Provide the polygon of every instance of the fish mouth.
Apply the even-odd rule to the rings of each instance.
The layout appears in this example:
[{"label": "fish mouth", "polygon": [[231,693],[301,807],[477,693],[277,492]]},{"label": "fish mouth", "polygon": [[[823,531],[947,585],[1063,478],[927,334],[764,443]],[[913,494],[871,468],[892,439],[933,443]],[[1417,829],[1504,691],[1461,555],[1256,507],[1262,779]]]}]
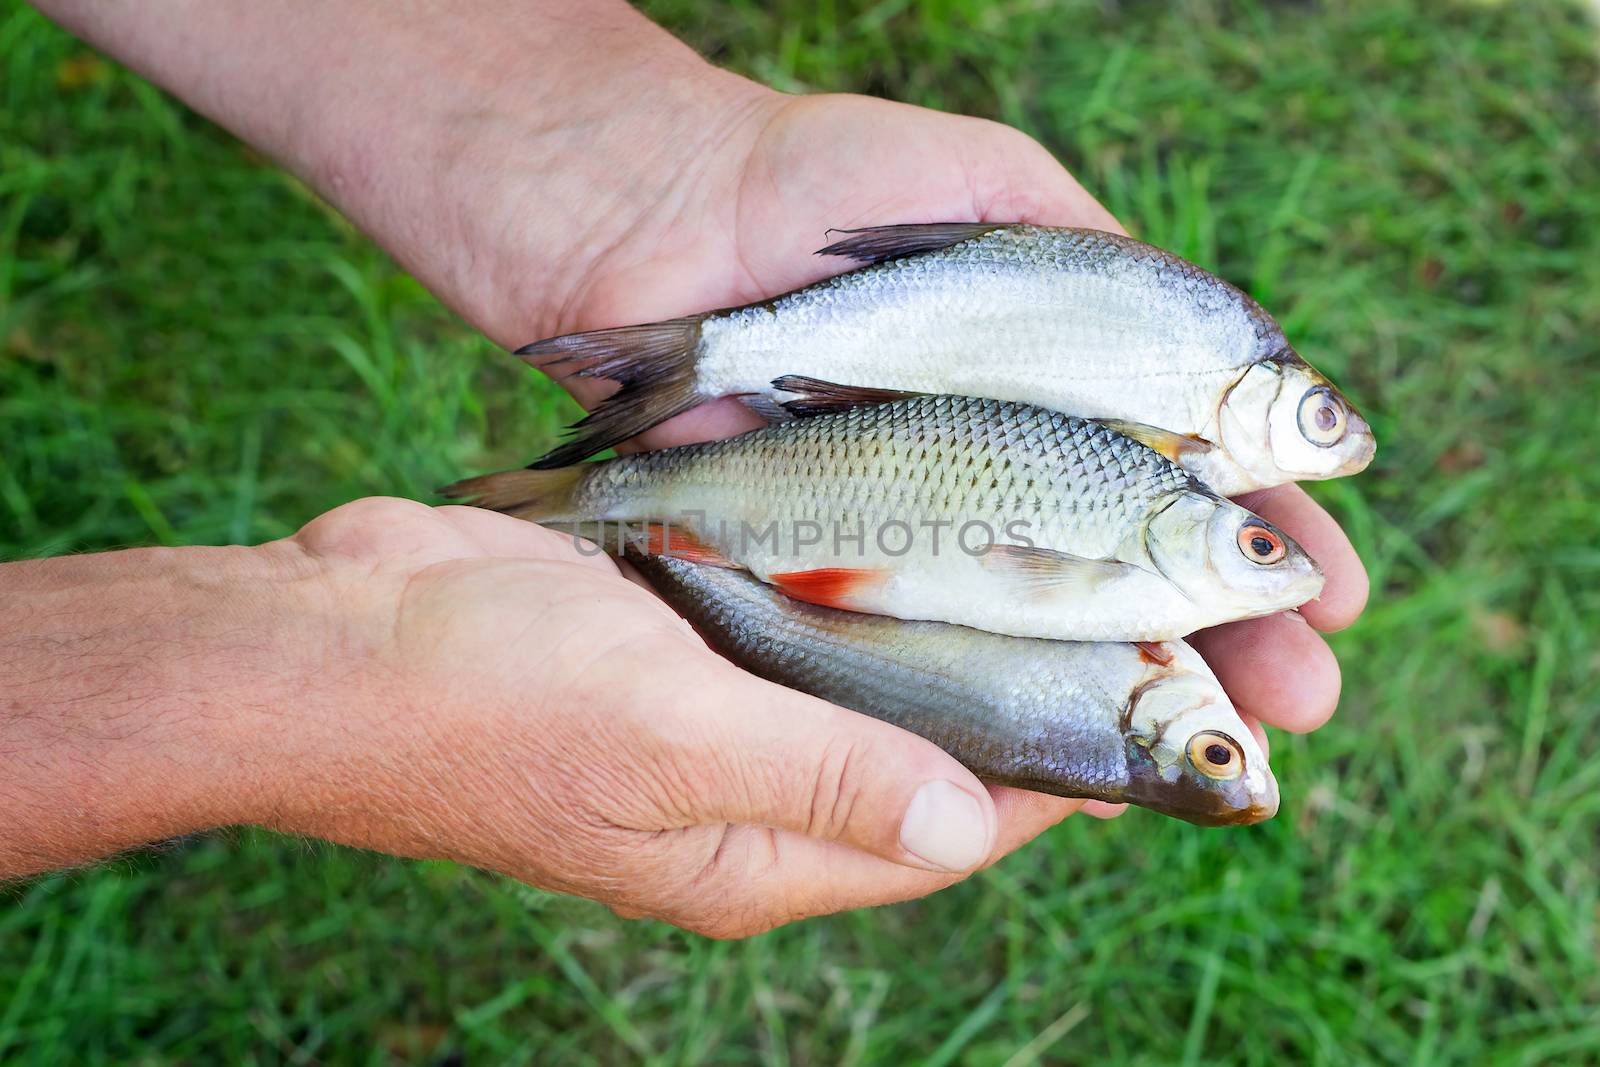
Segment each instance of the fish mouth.
[{"label": "fish mouth", "polygon": [[1280,799],[1277,782],[1269,769],[1251,770],[1231,781],[1211,781],[1190,773],[1182,773],[1175,779],[1166,779],[1147,755],[1130,767],[1131,775],[1123,800],[1197,825],[1210,827],[1255,825],[1273,818],[1279,809]]},{"label": "fish mouth", "polygon": [[1293,480],[1323,480],[1354,475],[1364,470],[1375,458],[1377,447],[1374,433],[1361,417],[1352,413],[1350,417],[1351,422],[1344,437],[1328,450],[1336,462],[1330,466],[1310,467],[1301,470],[1299,465],[1285,464],[1279,467],[1282,475]]},{"label": "fish mouth", "polygon": [[1308,566],[1285,586],[1283,599],[1284,606],[1275,610],[1294,610],[1318,598],[1324,590],[1326,579],[1319,563],[1307,557]]},{"label": "fish mouth", "polygon": [[1346,440],[1355,442],[1349,457],[1339,470],[1340,476],[1354,474],[1366,468],[1376,456],[1376,439],[1369,423],[1351,407],[1347,417]]}]

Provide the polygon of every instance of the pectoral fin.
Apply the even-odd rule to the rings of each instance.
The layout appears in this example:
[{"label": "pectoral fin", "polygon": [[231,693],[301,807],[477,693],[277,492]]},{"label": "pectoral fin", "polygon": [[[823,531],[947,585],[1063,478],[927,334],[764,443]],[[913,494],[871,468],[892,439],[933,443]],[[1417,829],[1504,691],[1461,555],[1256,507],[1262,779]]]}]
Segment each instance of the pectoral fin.
[{"label": "pectoral fin", "polygon": [[1213,444],[1195,436],[1182,434],[1141,423],[1112,419],[1095,419],[1094,421],[1114,431],[1139,442],[1156,451],[1175,463],[1182,463],[1185,458],[1202,454],[1213,449]]},{"label": "pectoral fin", "polygon": [[1141,659],[1148,663],[1152,663],[1161,666],[1168,666],[1173,662],[1175,657],[1171,648],[1165,642],[1149,641],[1134,642],[1139,652]]},{"label": "pectoral fin", "polygon": [[1071,590],[1086,592],[1096,591],[1138,569],[1130,564],[1115,560],[1091,559],[1043,548],[1001,544],[994,546],[980,558],[986,568],[1015,582],[1030,594],[1045,594]]}]

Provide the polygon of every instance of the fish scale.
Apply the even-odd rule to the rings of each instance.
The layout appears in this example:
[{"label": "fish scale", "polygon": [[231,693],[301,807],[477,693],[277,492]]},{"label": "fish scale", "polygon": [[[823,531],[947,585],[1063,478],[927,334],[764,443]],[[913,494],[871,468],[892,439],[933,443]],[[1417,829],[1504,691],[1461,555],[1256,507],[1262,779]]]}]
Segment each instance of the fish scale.
[{"label": "fish scale", "polygon": [[[558,523],[668,523],[679,529],[667,542],[701,541],[696,553],[711,553],[801,598],[877,614],[952,622],[1025,636],[1088,640],[1160,640],[1218,622],[1293,606],[1314,593],[1321,578],[1296,545],[1284,581],[1235,597],[1208,568],[1217,546],[1245,570],[1233,525],[1214,531],[1215,520],[1265,523],[1200,486],[1193,477],[1147,446],[1101,425],[1028,405],[969,397],[916,396],[784,423],[727,440],[691,445],[558,471],[513,472],[461,484],[459,493],[526,517]],[[1180,503],[1197,511],[1164,539],[1152,536],[1152,524]],[[1169,571],[1175,565],[1200,576],[1185,586]],[[1164,563],[1151,553],[1158,549],[1180,554]]]},{"label": "fish scale", "polygon": [[[1098,231],[1017,226],[994,230],[946,248],[843,274],[774,301],[757,318],[744,310],[707,322],[699,382],[708,392],[731,393],[764,385],[784,373],[810,373],[808,356],[833,347],[835,367],[857,354],[838,355],[837,346],[860,342],[862,302],[871,301],[882,316],[906,328],[898,345],[893,330],[875,330],[877,368],[934,332],[948,337],[941,349],[984,334],[986,347],[1024,345],[1031,349],[1053,344],[1105,353],[1075,366],[1076,377],[1125,380],[1186,370],[1210,372],[1246,367],[1262,347],[1287,345],[1275,323],[1255,304],[1209,274],[1162,251]],[[1130,332],[1159,345],[1167,360],[1122,361]],[[1151,331],[1146,326],[1163,309],[1171,321],[1166,329]],[[929,388],[939,368],[931,365],[912,388]],[[923,308],[937,298],[947,314],[930,320]],[[1061,307],[1070,313],[1045,319],[1040,313]]]},{"label": "fish scale", "polygon": [[732,483],[747,489],[740,510],[781,516],[792,491],[777,492],[774,477],[797,469],[802,481],[820,483],[819,504],[869,510],[884,500],[916,507],[938,517],[1001,518],[997,506],[1004,500],[1066,514],[1105,515],[1114,521],[1149,497],[1183,489],[1193,482],[1188,475],[1146,447],[1080,419],[1023,405],[967,398],[922,397],[887,406],[853,409],[835,417],[792,422],[755,435],[628,458],[588,478],[576,505],[618,519],[617,501],[644,491],[665,503],[669,489]]}]

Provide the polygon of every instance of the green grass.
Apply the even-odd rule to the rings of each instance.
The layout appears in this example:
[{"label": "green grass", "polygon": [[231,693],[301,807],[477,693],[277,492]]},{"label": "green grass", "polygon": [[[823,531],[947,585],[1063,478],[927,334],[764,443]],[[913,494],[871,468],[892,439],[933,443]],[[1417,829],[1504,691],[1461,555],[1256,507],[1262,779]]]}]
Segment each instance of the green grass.
[{"label": "green grass", "polygon": [[[742,944],[710,943],[447,864],[415,864],[254,832],[203,837],[103,867],[17,886],[0,904],[0,1059],[9,1062],[522,1062],[1072,1064],[1600,1064],[1600,466],[1600,141],[1594,37],[1580,6],[1476,3],[1069,3],[960,0],[657,0],[646,7],[723,62],[790,89],[859,89],[1005,119],[1043,138],[1132,229],[1246,285],[1277,312],[1300,349],[1342,383],[1376,424],[1381,456],[1363,477],[1317,488],[1349,528],[1375,578],[1373,606],[1359,627],[1335,639],[1348,677],[1340,716],[1315,736],[1274,739],[1284,813],[1261,829],[1209,832],[1137,812],[1111,825],[1074,819],[983,877],[917,904],[804,923]],[[32,555],[139,543],[252,541],[281,535],[332,504],[376,492],[418,495],[456,474],[534,455],[573,409],[548,386],[467,330],[295,183],[165,97],[4,0],[0,15],[0,555]]]}]

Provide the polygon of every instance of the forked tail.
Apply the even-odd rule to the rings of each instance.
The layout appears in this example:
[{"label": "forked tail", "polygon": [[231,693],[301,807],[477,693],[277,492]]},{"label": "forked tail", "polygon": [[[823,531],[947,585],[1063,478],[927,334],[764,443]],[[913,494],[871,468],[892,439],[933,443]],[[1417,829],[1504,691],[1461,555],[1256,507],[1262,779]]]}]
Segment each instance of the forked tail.
[{"label": "forked tail", "polygon": [[568,466],[628,439],[702,402],[694,387],[695,367],[703,315],[655,323],[572,334],[540,341],[517,350],[517,355],[546,371],[577,365],[576,376],[618,381],[622,388],[598,404],[588,416],[569,428],[569,439],[530,465],[532,469],[544,470]]},{"label": "forked tail", "polygon": [[443,496],[476,506],[498,511],[532,521],[578,521],[587,517],[573,512],[574,495],[588,468],[588,464],[559,469],[547,470],[519,469],[488,474],[456,482],[439,490]]}]

